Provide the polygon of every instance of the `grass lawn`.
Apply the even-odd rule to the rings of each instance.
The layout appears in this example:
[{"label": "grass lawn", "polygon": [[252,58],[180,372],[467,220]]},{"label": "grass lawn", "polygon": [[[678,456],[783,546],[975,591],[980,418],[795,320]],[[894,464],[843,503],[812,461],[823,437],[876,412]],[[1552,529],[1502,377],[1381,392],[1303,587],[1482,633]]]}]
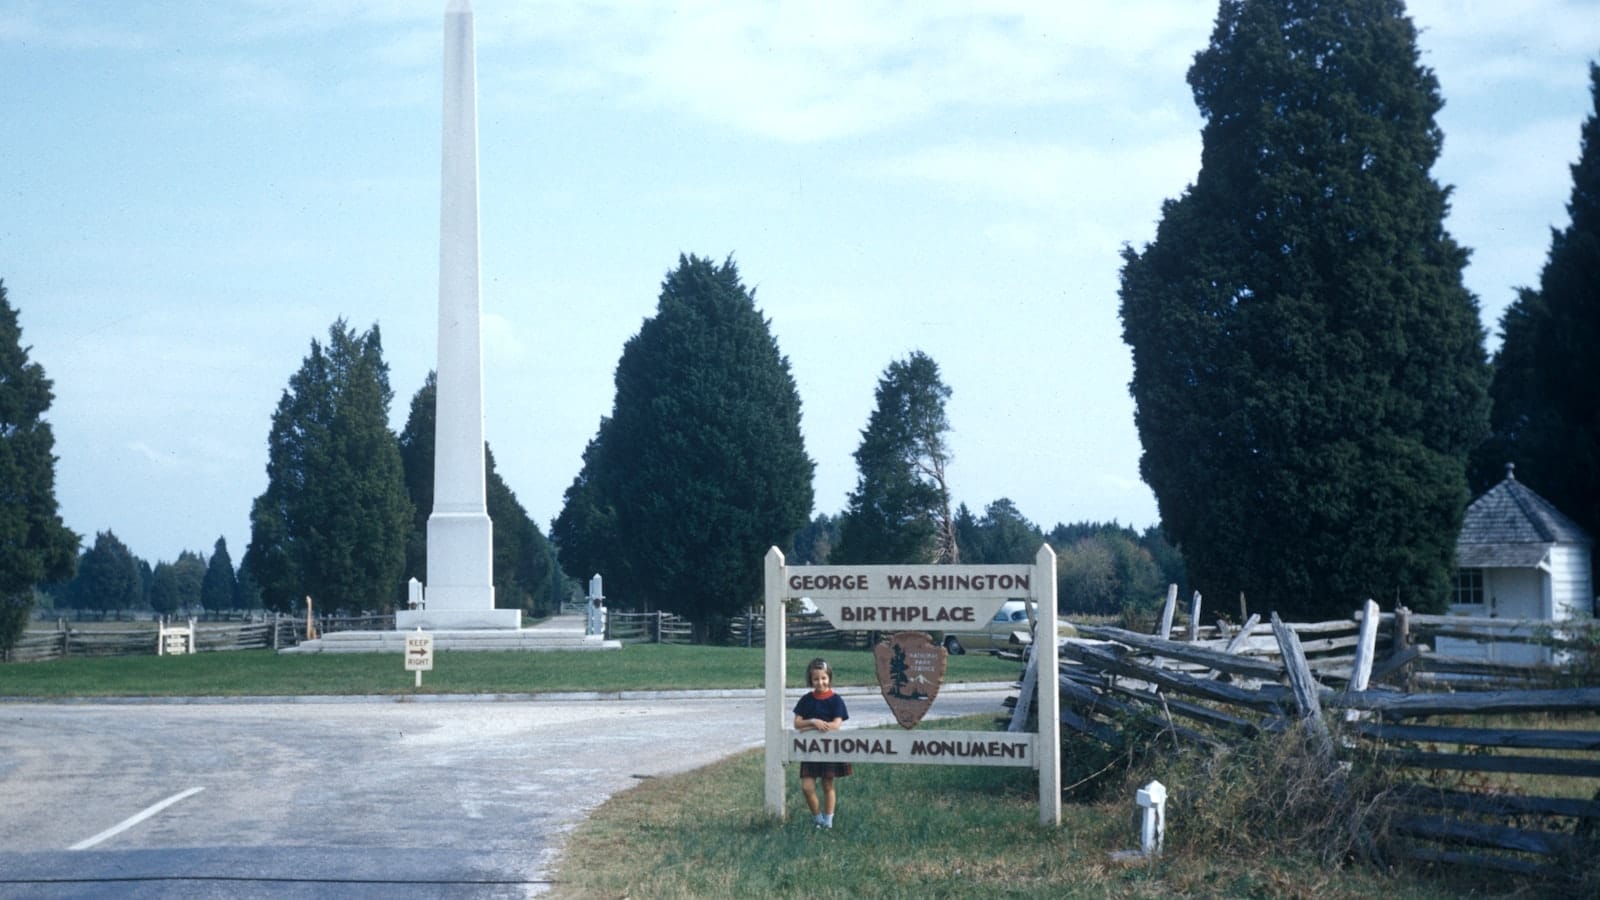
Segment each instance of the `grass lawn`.
[{"label": "grass lawn", "polygon": [[[952,766],[856,765],[854,775],[838,780],[839,802],[834,829],[821,832],[812,826],[797,785],[797,766],[790,774],[789,821],[780,823],[764,814],[762,753],[756,750],[684,775],[647,781],[610,799],[576,830],[563,852],[554,897],[1062,897],[1371,898],[1430,900],[1461,895],[1423,880],[1356,869],[1331,870],[1291,853],[1219,853],[1211,835],[1197,841],[1203,850],[1186,850],[1185,822],[1168,822],[1167,851],[1157,862],[1112,863],[1108,851],[1137,848],[1139,837],[1131,796],[1095,805],[1067,802],[1062,827],[1048,830],[1038,825],[1037,776],[1032,770]],[[985,715],[945,723],[935,728],[985,730],[994,719]]]},{"label": "grass lawn", "polygon": [[[432,671],[424,673],[421,690],[414,687],[414,673],[404,671],[401,654],[277,654],[269,650],[211,652],[184,656],[142,656],[75,658],[43,662],[0,664],[0,696],[56,698],[142,696],[248,696],[472,693],[487,694],[595,691],[761,688],[764,676],[764,649],[758,648],[640,644],[613,651],[485,652],[439,650]],[[834,667],[839,685],[876,685],[875,664],[870,650],[788,649],[789,686],[800,688],[806,663],[813,655],[825,655]],[[1019,664],[985,655],[950,656],[946,682],[1009,681],[1019,677]]]}]

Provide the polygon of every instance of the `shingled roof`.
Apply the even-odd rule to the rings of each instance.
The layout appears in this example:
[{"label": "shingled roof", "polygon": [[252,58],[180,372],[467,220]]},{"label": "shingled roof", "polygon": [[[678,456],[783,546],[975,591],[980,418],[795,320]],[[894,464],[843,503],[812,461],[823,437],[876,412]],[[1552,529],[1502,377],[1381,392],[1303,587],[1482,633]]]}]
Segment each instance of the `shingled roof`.
[{"label": "shingled roof", "polygon": [[1508,463],[1505,479],[1475,500],[1467,509],[1457,543],[1458,566],[1477,568],[1528,568],[1536,566],[1543,560],[1550,546],[1556,544],[1575,544],[1592,545],[1592,539],[1583,529],[1543,498],[1516,480],[1513,465]]}]

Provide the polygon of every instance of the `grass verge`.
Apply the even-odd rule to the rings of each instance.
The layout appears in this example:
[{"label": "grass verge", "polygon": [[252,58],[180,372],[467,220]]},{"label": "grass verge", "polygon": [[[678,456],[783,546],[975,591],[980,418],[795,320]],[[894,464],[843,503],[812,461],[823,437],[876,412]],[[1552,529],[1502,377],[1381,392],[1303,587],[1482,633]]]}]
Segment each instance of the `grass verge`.
[{"label": "grass verge", "polygon": [[[1431,900],[1455,895],[1423,881],[1354,868],[1329,868],[1302,853],[1231,852],[1203,840],[1204,853],[1170,849],[1190,823],[1169,821],[1168,853],[1157,860],[1129,865],[1110,862],[1109,851],[1138,847],[1138,834],[1131,795],[1098,803],[1067,803],[1059,830],[1038,826],[1037,774],[1027,769],[894,765],[856,766],[854,775],[840,780],[837,822],[830,832],[812,828],[792,771],[789,821],[780,824],[763,813],[762,754],[756,750],[681,776],[649,780],[610,799],[572,834],[558,868],[555,897],[668,897],[745,896],[802,897],[1298,897],[1337,900],[1385,895],[1390,900]],[[993,717],[981,716],[942,723],[941,728],[984,730]]]},{"label": "grass verge", "polygon": [[[400,653],[280,655],[268,650],[213,652],[193,655],[79,658],[33,663],[0,664],[0,696],[51,698],[149,696],[251,696],[481,693],[485,694],[599,691],[761,688],[764,676],[763,648],[642,644],[611,651],[480,652],[476,651],[439,651],[432,671],[424,673],[422,688],[414,688],[414,674],[404,671]],[[946,682],[1015,680],[1018,664],[984,655],[950,656]],[[832,662],[839,685],[876,685],[875,664],[870,650],[832,650],[819,652]],[[788,685],[800,688],[806,663],[818,650],[791,647],[788,653]]]}]

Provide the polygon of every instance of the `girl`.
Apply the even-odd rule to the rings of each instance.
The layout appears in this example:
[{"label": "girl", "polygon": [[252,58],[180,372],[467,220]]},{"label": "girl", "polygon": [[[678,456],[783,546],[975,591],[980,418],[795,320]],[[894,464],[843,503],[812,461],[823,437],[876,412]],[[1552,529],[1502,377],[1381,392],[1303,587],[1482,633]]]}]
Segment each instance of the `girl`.
[{"label": "girl", "polygon": [[[814,730],[819,732],[838,731],[849,716],[843,699],[831,690],[832,669],[824,658],[815,658],[808,665],[805,678],[813,691],[802,696],[794,708],[794,727],[796,731]],[[800,785],[817,828],[831,829],[836,802],[835,778],[853,774],[850,763],[828,762],[801,762]],[[817,778],[822,780],[822,796],[820,804],[816,788]]]}]

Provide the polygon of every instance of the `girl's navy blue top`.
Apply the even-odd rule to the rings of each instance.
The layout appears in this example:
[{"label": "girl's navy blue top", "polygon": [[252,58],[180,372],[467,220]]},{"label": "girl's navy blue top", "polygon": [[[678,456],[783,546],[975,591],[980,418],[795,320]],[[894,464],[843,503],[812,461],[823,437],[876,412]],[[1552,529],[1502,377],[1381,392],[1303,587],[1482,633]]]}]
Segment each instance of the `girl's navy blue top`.
[{"label": "girl's navy blue top", "polygon": [[813,692],[808,691],[800,699],[794,708],[794,714],[804,719],[817,719],[825,721],[836,719],[847,720],[849,717],[845,703],[841,695],[836,692],[825,700],[818,700]]}]

